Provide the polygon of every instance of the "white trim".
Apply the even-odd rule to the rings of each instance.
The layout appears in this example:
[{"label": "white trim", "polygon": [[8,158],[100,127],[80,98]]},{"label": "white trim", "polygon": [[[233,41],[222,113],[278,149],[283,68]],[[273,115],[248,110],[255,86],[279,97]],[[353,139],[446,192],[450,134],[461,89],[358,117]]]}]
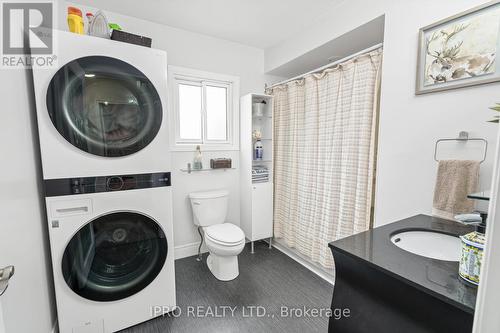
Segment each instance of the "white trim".
[{"label": "white trim", "polygon": [[2,304],[1,298],[0,300],[0,333],[6,333],[4,321],[3,315]]},{"label": "white trim", "polygon": [[59,333],[58,320],[56,316],[51,332],[52,333]]},{"label": "white trim", "polygon": [[[177,78],[176,76],[171,85],[169,82],[169,91],[171,91],[171,99],[170,104],[172,107],[168,109],[172,111],[174,122],[170,122],[171,126],[170,131],[175,134],[173,143],[178,145],[180,141],[180,126],[176,125],[180,123],[180,117],[178,112],[175,111],[179,109],[179,85],[198,87],[202,93],[203,91],[202,83],[182,78]],[[204,117],[200,116],[200,124],[201,130],[199,139],[183,139],[181,144],[196,145],[203,143],[203,128],[202,126],[203,118]],[[203,103],[203,98],[200,102]],[[172,124],[174,126],[172,130]]]},{"label": "white trim", "polygon": [[[239,151],[239,107],[240,81],[239,77],[176,66],[169,65],[167,74],[168,80],[168,93],[167,97],[168,101],[169,137],[171,151],[195,151],[197,145],[199,145],[203,151]],[[227,133],[228,139],[224,142],[209,141],[205,140],[205,143],[195,142],[189,142],[185,140],[180,140],[178,132],[177,95],[177,81],[190,81],[199,83],[202,87],[207,85],[222,86],[226,87],[228,96],[227,111]],[[204,117],[202,117],[202,138],[205,136],[203,132],[206,131]]]},{"label": "white trim", "polygon": [[[272,246],[278,250],[303,266],[318,276],[332,285],[334,285],[334,277],[325,272],[309,262],[297,254],[292,250],[275,241],[274,240]],[[175,260],[184,258],[194,256],[198,254],[198,250],[199,242],[196,242],[187,244],[184,245],[176,246],[174,250],[174,256]],[[208,250],[204,242],[201,249],[202,254],[208,252]]]},{"label": "white trim", "polygon": [[[175,260],[184,258],[196,255],[198,254],[198,250],[199,242],[193,242],[195,243],[190,243],[182,245],[176,246],[174,249],[174,258]],[[207,247],[206,246],[204,242],[201,248],[201,253],[207,253],[208,251]],[[249,242],[246,238],[245,242],[249,244]]]},{"label": "white trim", "polygon": [[280,251],[303,266],[308,269],[315,274],[332,285],[334,285],[334,277],[328,274],[303,258],[291,249],[279,243],[275,239],[271,245]]},{"label": "white trim", "polygon": [[[196,242],[187,244],[184,245],[176,246],[174,250],[174,256],[175,260],[184,258],[196,255],[198,254],[198,250],[199,242]],[[201,250],[202,254],[203,253],[209,252],[205,245],[205,243],[203,243]]]},{"label": "white trim", "polygon": [[500,306],[500,267],[498,263],[500,259],[500,181],[500,131],[497,137],[497,141],[493,172],[489,205],[488,220],[486,234],[486,241],[482,266],[480,274],[480,281],[476,304],[473,331],[475,333],[496,333],[500,331],[500,318],[498,315],[498,309]]},{"label": "white trim", "polygon": [[178,144],[177,145],[173,144],[171,145],[170,146],[170,150],[174,152],[195,152],[196,150],[196,146],[200,146],[202,152],[219,151],[239,151],[239,147],[234,147],[234,145],[229,145],[225,146],[210,144],[185,144],[185,146]]},{"label": "white trim", "polygon": [[[232,120],[234,111],[233,112],[232,97],[233,99],[232,83],[229,82],[221,83],[214,81],[203,81],[202,83],[203,91],[206,92],[206,88],[209,87],[222,88],[226,89],[226,140],[212,140],[208,139],[207,116],[207,112],[206,108],[203,111],[205,116],[203,119],[203,130],[206,136],[205,143],[211,145],[225,145],[232,144],[233,132]],[[206,99],[207,98],[206,94],[203,94],[203,106],[206,107]]]}]

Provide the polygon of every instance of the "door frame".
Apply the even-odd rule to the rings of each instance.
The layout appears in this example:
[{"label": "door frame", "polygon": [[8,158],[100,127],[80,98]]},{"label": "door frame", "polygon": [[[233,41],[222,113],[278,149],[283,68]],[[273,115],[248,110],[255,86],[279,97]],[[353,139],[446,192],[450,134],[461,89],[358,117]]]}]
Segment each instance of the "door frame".
[{"label": "door frame", "polygon": [[0,297],[0,333],[6,333],[5,331],[5,327],[3,317],[2,302]]},{"label": "door frame", "polygon": [[486,236],[486,243],[481,274],[481,281],[479,286],[475,312],[473,333],[495,333],[500,331],[500,318],[498,315],[498,309],[500,306],[500,265],[497,264],[500,262],[500,164],[500,130],[498,133],[492,180],[491,189]]}]

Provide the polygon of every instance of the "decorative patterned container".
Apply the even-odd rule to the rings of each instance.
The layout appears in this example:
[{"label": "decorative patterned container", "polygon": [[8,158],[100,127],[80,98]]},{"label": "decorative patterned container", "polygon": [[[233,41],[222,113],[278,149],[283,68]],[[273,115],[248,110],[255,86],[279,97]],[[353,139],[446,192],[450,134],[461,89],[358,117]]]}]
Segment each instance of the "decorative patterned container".
[{"label": "decorative patterned container", "polygon": [[485,235],[481,233],[475,231],[460,237],[462,242],[462,251],[459,268],[459,275],[465,280],[473,284],[478,285],[480,278],[480,272],[483,259],[484,246],[485,242]]}]

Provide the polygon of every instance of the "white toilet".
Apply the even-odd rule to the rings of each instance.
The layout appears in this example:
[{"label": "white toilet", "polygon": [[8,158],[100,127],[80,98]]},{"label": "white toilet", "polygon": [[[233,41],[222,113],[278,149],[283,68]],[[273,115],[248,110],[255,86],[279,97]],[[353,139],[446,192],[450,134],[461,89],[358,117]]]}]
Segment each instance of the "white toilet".
[{"label": "white toilet", "polygon": [[237,256],[241,253],[245,245],[245,236],[243,231],[236,225],[229,223],[225,223],[228,206],[228,198],[229,192],[225,190],[210,191],[190,193],[189,196],[192,206],[195,225],[202,228],[204,236],[205,243],[209,251],[209,255],[207,259],[207,264],[210,270],[215,277],[220,280],[225,281],[233,280],[239,275],[238,260]]}]

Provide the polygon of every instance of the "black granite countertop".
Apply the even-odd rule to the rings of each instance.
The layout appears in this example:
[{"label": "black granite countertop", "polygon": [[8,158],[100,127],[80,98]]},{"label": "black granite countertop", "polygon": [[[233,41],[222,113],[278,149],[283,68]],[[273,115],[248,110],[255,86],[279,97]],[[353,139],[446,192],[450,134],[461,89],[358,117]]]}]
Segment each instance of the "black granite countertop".
[{"label": "black granite countertop", "polygon": [[391,235],[402,231],[419,230],[433,230],[458,236],[473,231],[473,228],[456,222],[424,215],[418,215],[379,227],[329,243],[333,251],[338,251],[360,260],[377,269],[467,312],[473,313],[475,307],[477,288],[462,280],[458,274],[458,262],[441,261],[417,255],[406,251],[393,244],[390,239]]}]

